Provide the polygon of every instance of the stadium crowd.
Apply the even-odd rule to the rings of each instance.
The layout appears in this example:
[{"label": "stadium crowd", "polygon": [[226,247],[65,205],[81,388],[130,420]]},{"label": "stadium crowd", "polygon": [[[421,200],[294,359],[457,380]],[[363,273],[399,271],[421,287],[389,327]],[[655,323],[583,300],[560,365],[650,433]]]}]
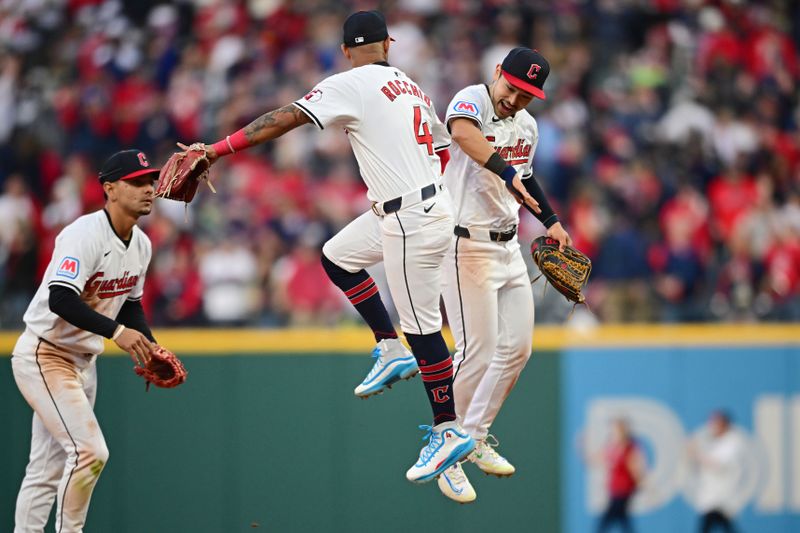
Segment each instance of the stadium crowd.
[{"label": "stadium crowd", "polygon": [[[349,11],[379,7],[385,12],[394,39],[389,60],[419,82],[442,115],[452,95],[466,85],[487,81],[507,50],[519,44],[539,49],[552,62],[546,100],[530,104],[541,133],[534,168],[579,248],[589,254],[594,264],[587,300],[599,321],[661,321],[800,320],[800,4],[789,1],[747,2],[739,0],[524,0],[399,0],[385,3],[320,0],[185,0],[166,3],[150,0],[0,0],[0,270],[0,328],[17,328],[49,258],[54,234],[79,215],[100,208],[104,201],[95,173],[107,156],[120,148],[138,147],[162,164],[180,141],[215,141],[267,111],[301,97],[325,76],[348,67],[339,50],[342,21]],[[319,251],[324,240],[369,206],[344,133],[305,127],[264,146],[225,158],[211,169],[218,194],[203,188],[190,206],[163,201],[141,221],[155,248],[144,303],[154,325],[239,325],[334,324],[357,320],[319,265]],[[570,308],[559,296],[536,287],[537,321],[562,321]],[[545,229],[523,212],[519,239],[523,247]]]}]

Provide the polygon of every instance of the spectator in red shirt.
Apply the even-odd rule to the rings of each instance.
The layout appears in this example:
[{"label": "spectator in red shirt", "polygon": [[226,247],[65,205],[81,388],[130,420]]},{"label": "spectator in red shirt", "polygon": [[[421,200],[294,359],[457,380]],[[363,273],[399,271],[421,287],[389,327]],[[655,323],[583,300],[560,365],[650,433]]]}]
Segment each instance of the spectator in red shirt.
[{"label": "spectator in red shirt", "polygon": [[634,531],[629,514],[630,502],[641,482],[645,468],[645,461],[643,453],[632,435],[628,422],[623,418],[615,418],[611,423],[609,438],[607,443],[603,449],[593,452],[586,450],[586,460],[591,464],[598,464],[603,465],[606,471],[606,481],[609,500],[607,506],[598,523],[597,532],[601,533],[609,530],[613,525],[618,524],[623,531],[630,533]]},{"label": "spectator in red shirt", "polygon": [[745,174],[743,170],[737,165],[733,165],[725,172],[710,183],[708,189],[708,194],[711,210],[712,235],[719,242],[724,243],[728,241],[741,217],[753,207],[757,198],[757,189],[755,181],[751,176]]}]

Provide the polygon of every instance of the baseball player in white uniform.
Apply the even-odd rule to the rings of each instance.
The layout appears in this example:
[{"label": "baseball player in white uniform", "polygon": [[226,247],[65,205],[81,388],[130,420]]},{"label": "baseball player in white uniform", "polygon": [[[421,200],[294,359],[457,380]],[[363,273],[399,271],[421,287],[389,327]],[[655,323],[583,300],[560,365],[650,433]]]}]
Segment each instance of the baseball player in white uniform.
[{"label": "baseball player in white uniform", "polygon": [[[456,344],[454,385],[458,418],[464,428],[476,441],[476,449],[467,457],[485,473],[509,477],[515,468],[494,450],[497,441],[489,438],[489,429],[504,401],[512,389],[531,354],[534,309],[531,285],[516,234],[519,218],[519,196],[511,186],[518,179],[530,195],[522,202],[548,228],[546,232],[563,246],[571,242],[532,174],[532,162],[538,140],[537,121],[524,109],[534,97],[544,98],[543,85],[549,73],[549,64],[538,52],[525,48],[516,48],[498,65],[492,84],[469,86],[457,93],[447,109],[446,120],[452,135],[451,160],[445,171],[444,182],[454,201],[456,225],[445,263],[444,301]],[[438,484],[444,495],[462,503],[473,501],[477,496],[458,462],[439,477]]]},{"label": "baseball player in white uniform", "polygon": [[[376,362],[371,373],[355,391],[360,397],[375,394],[395,381],[421,372],[433,414],[433,425],[420,427],[428,431],[429,444],[421,450],[418,461],[406,472],[412,482],[428,482],[471,451],[475,443],[456,422],[452,377],[452,359],[441,334],[442,321],[439,304],[442,281],[442,264],[453,230],[452,204],[448,195],[441,192],[439,150],[449,145],[449,136],[436,114],[430,98],[404,73],[387,62],[390,41],[383,16],[375,11],[353,13],[344,23],[342,51],[354,68],[323,80],[304,97],[285,107],[266,113],[241,130],[205,148],[211,160],[275,138],[308,122],[322,129],[328,127],[342,128],[348,136],[372,203],[372,210],[360,216],[324,245],[322,263],[333,282],[342,289],[376,334]],[[412,357],[399,342],[373,281],[364,269],[383,260],[390,289],[400,317],[401,327],[413,351]]]},{"label": "baseball player in white uniform", "polygon": [[150,239],[135,225],[138,218],[150,212],[158,169],[151,167],[144,153],[137,149],[115,153],[103,166],[99,176],[107,199],[105,209],[81,217],[64,228],[57,237],[53,254],[40,286],[24,315],[26,328],[14,347],[11,361],[15,380],[25,399],[34,410],[30,457],[16,502],[15,533],[43,532],[55,498],[57,504],[55,518],[56,533],[82,532],[94,486],[108,459],[109,452],[93,410],[97,387],[96,358],[104,349],[103,337],[112,339],[139,364],[146,364],[153,339],[145,320],[140,301],[151,252]]}]

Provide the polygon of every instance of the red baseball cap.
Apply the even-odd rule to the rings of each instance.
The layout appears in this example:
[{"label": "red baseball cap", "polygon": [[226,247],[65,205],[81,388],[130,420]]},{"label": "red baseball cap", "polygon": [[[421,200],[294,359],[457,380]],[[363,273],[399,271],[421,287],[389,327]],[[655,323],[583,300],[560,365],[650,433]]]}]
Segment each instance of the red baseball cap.
[{"label": "red baseball cap", "polygon": [[546,99],[543,86],[550,71],[550,64],[538,51],[523,47],[517,47],[510,51],[501,64],[502,75],[510,84],[518,89],[529,93],[540,99]]}]

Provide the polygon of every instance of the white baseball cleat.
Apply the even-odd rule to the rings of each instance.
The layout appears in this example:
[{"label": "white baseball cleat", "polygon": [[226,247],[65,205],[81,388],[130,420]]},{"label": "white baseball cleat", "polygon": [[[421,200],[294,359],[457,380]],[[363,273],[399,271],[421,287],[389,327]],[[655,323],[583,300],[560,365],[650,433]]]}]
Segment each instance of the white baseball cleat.
[{"label": "white baseball cleat", "polygon": [[448,468],[467,456],[475,448],[475,441],[454,421],[442,423],[432,427],[425,425],[418,426],[427,432],[422,440],[429,439],[428,443],[420,452],[418,461],[408,470],[406,475],[408,480],[417,483],[425,483],[437,477]]},{"label": "white baseball cleat", "polygon": [[456,463],[441,474],[437,480],[440,491],[447,497],[459,503],[464,504],[474,502],[477,496],[474,489],[463,470],[460,463]]},{"label": "white baseball cleat", "polygon": [[[483,472],[500,477],[505,477],[510,476],[515,473],[515,467],[509,461],[499,454],[493,449],[500,444],[494,436],[490,435],[485,439],[477,441],[475,448],[468,458],[472,462],[476,464]],[[494,441],[492,443],[488,442],[489,437]]]},{"label": "white baseball cleat", "polygon": [[375,362],[367,377],[353,390],[356,396],[364,398],[381,393],[387,388],[391,388],[392,384],[400,380],[410,379],[417,374],[419,370],[415,357],[398,339],[384,339],[377,344],[372,353]]}]

